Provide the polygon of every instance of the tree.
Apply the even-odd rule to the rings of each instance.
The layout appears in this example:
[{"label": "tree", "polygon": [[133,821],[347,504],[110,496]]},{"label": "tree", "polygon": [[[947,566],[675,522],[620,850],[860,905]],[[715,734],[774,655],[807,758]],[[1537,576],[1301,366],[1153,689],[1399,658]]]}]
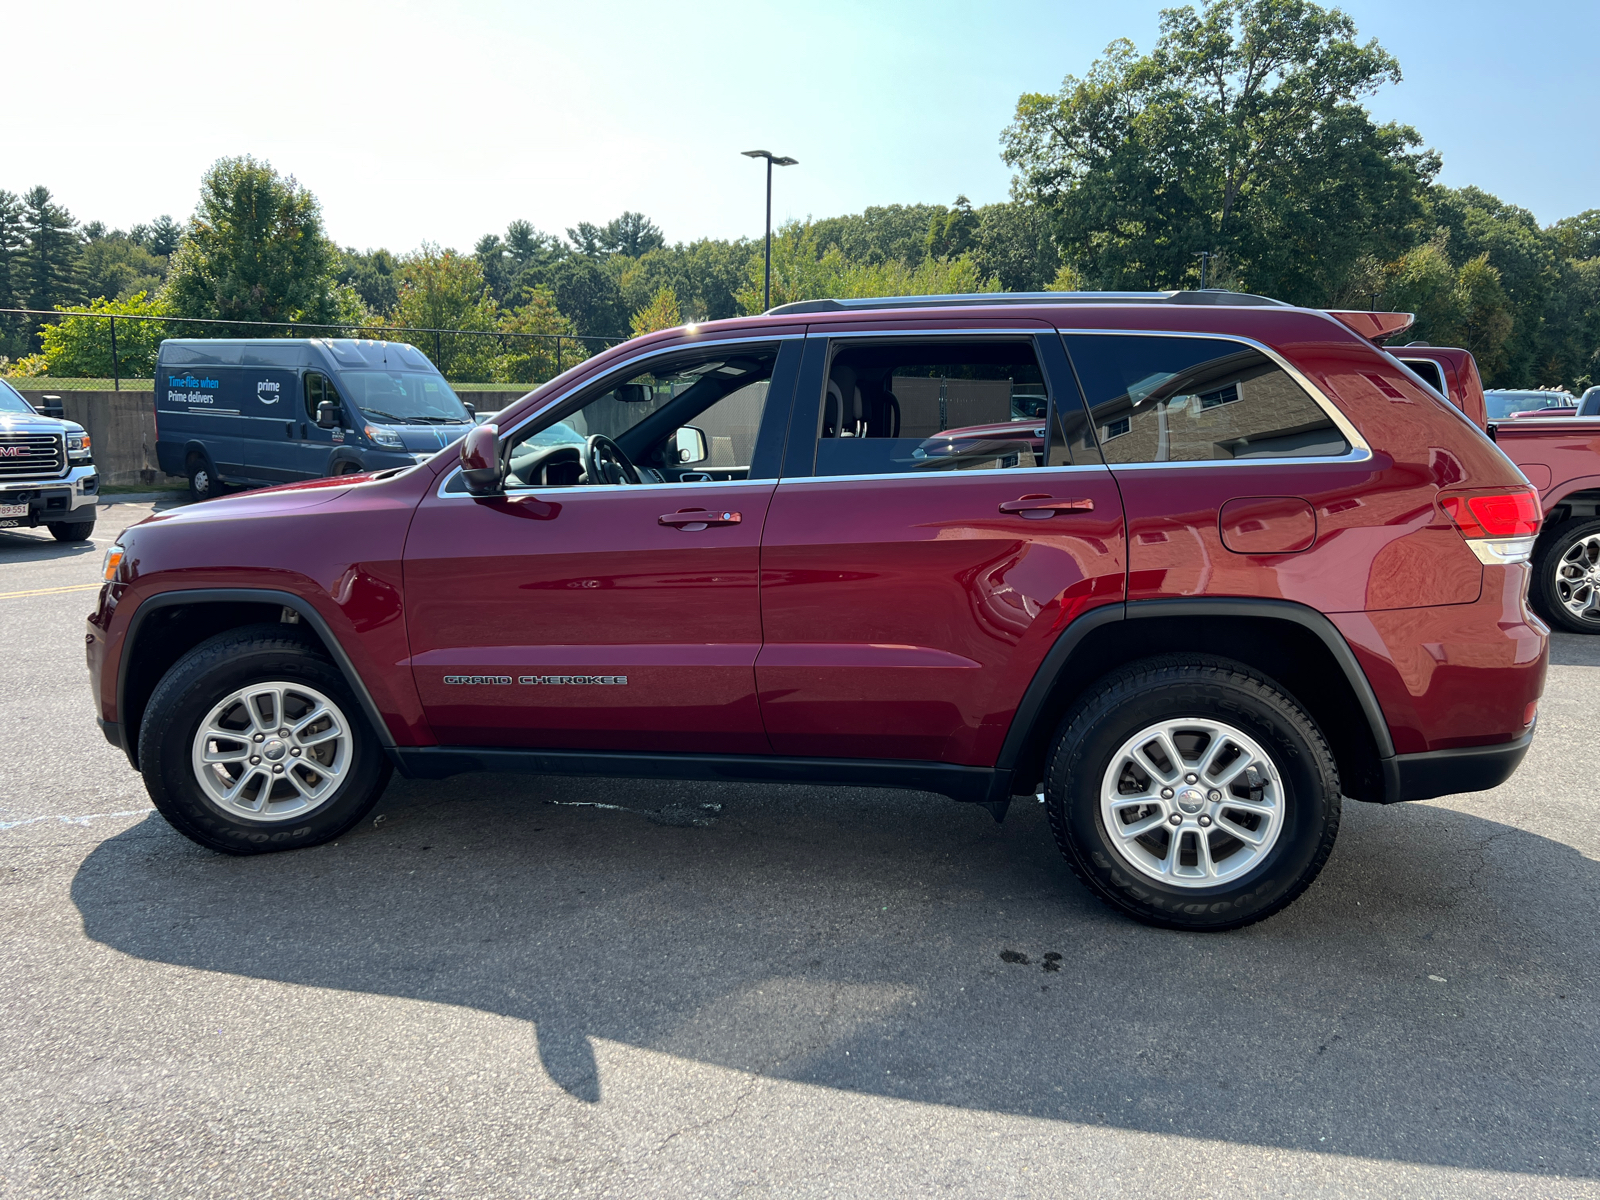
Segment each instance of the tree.
[{"label": "tree", "polygon": [[1437,170],[1437,156],[1417,150],[1419,136],[1402,125],[1377,126],[1356,99],[1400,78],[1398,63],[1374,41],[1358,45],[1350,18],[1303,0],[1208,0],[1200,12],[1189,6],[1164,12],[1156,49],[1141,57],[1129,41],[1114,42],[1082,81],[1068,75],[1057,95],[1024,94],[1002,139],[1004,160],[1018,169],[1016,192],[1051,209],[1058,245],[1095,287],[1142,288],[1177,286],[1195,279],[1199,251],[1220,252],[1238,281],[1301,303],[1321,301],[1364,253],[1391,257],[1408,246],[1421,213],[1421,189]]},{"label": "tree", "polygon": [[683,324],[676,293],[669,285],[659,289],[647,304],[631,315],[631,331],[634,336],[677,327]]},{"label": "tree", "polygon": [[128,235],[132,241],[140,245],[154,255],[165,258],[175,252],[182,236],[182,227],[169,215],[163,214],[148,225],[142,224],[134,226]]},{"label": "tree", "polygon": [[42,185],[30,189],[22,198],[22,223],[26,244],[23,258],[25,307],[50,310],[59,304],[75,301],[79,296],[78,256],[81,240],[76,221],[67,210],[55,204],[50,190]]},{"label": "tree", "polygon": [[892,259],[904,262],[917,262],[924,256],[927,235],[931,222],[944,217],[946,210],[942,205],[895,205],[867,207],[862,213],[818,220],[812,224],[817,242],[822,251],[836,246],[846,259],[876,265]]},{"label": "tree", "polygon": [[558,310],[554,295],[548,288],[534,288],[526,302],[503,317],[499,328],[506,332],[541,336],[508,338],[506,347],[496,366],[496,378],[508,382],[539,385],[590,356],[585,343],[570,336],[576,332],[571,322]]},{"label": "tree", "polygon": [[[16,194],[0,189],[0,308],[25,307],[24,256],[26,244],[22,204]],[[0,317],[0,353],[10,357],[19,357],[26,353],[25,318],[7,315]]]},{"label": "tree", "polygon": [[515,220],[508,225],[504,239],[494,234],[486,234],[476,243],[474,256],[479,262],[492,295],[502,305],[512,302],[513,298],[530,286],[524,282],[524,276],[531,269],[547,266],[563,257],[568,252],[558,237],[544,233],[525,220]]},{"label": "tree", "polygon": [[399,260],[386,249],[370,250],[360,253],[352,247],[343,249],[339,254],[335,277],[338,283],[353,289],[369,312],[381,319],[392,313],[398,301],[398,278]]},{"label": "tree", "polygon": [[1043,291],[1057,275],[1060,261],[1047,211],[1038,205],[1017,201],[989,205],[977,210],[977,228],[973,255],[981,275],[997,279],[1002,290],[1010,292]]},{"label": "tree", "polygon": [[175,315],[273,322],[327,322],[339,313],[333,271],[337,250],[324,234],[320,207],[314,196],[291,176],[282,177],[267,163],[245,156],[219,159],[203,176],[199,203],[175,254],[161,299]]},{"label": "tree", "polygon": [[953,257],[966,253],[974,247],[979,223],[970,201],[965,195],[958,195],[952,208],[942,215],[931,219],[925,240],[923,256],[939,258]]},{"label": "tree", "polygon": [[[102,318],[83,315],[67,315],[55,324],[45,325],[40,333],[50,376],[107,378],[113,375],[110,322]],[[152,377],[159,344],[166,333],[163,322],[128,320],[117,322],[117,373],[124,377]],[[61,310],[70,314],[96,314],[163,315],[160,306],[142,291],[115,303],[99,297],[86,306],[75,306]]]},{"label": "tree", "polygon": [[[388,325],[404,329],[493,331],[499,320],[498,306],[488,292],[481,266],[473,259],[425,242],[421,249],[399,260],[397,302]],[[431,356],[437,352],[437,368],[449,378],[480,382],[491,380],[500,348],[493,338],[424,334],[407,338],[418,342]]]},{"label": "tree", "polygon": [[531,268],[523,273],[523,286],[527,288],[547,287],[554,294],[559,310],[571,319],[579,332],[589,335],[626,337],[628,330],[628,314],[617,279],[605,271],[593,257],[580,253],[575,253],[547,266]]},{"label": "tree", "polygon": [[138,293],[154,294],[162,284],[167,268],[166,260],[158,256],[130,236],[116,230],[98,237],[92,237],[81,250],[80,261],[83,294],[92,298],[123,299]]}]

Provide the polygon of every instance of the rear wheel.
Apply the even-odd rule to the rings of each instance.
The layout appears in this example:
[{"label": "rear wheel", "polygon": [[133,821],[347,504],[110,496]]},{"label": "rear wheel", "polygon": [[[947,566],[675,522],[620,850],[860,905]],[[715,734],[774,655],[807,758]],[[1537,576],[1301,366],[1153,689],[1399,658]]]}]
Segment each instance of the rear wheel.
[{"label": "rear wheel", "polygon": [[1600,633],[1600,519],[1567,521],[1541,537],[1535,557],[1533,582],[1530,590],[1536,606],[1545,617],[1558,627],[1577,633]]},{"label": "rear wheel", "polygon": [[196,454],[190,458],[187,464],[189,482],[192,500],[201,501],[216,497],[221,494],[220,485],[208,460]]},{"label": "rear wheel", "polygon": [[79,542],[87,540],[92,536],[95,526],[95,519],[86,521],[72,522],[52,522],[47,524],[50,533],[56,540],[64,542]]},{"label": "rear wheel", "polygon": [[268,624],[218,635],[188,653],[167,673],[151,697],[139,732],[139,765],[152,801],[174,828],[202,845],[229,853],[248,854],[315,845],[341,835],[370,810],[388,781],[391,768],[341,673],[314,647]]},{"label": "rear wheel", "polygon": [[1048,815],[1059,847],[1077,876],[1109,906],[1150,925],[1199,931],[1234,929],[1268,917],[1293,901],[1316,878],[1332,849],[1342,811],[1337,769],[1325,740],[1304,710],[1272,681],[1240,663],[1210,657],[1184,656],[1136,662],[1103,678],[1063,721],[1049,756],[1045,786]]}]

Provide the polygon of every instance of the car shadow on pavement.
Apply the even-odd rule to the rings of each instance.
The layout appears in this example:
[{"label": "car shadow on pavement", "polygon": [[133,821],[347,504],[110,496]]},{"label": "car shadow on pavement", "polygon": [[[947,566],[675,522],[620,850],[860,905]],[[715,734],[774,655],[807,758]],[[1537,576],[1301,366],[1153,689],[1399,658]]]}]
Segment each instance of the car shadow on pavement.
[{"label": "car shadow on pavement", "polygon": [[97,558],[104,553],[104,545],[96,545],[93,541],[71,542],[59,542],[42,527],[34,531],[0,530],[0,563],[41,562],[82,557]]},{"label": "car shadow on pavement", "polygon": [[602,1038],[774,1078],[915,1101],[1241,1143],[1493,1170],[1600,1176],[1600,1015],[1594,997],[1600,866],[1567,845],[1446,807],[1348,805],[1342,838],[1322,879],[1289,911],[1243,932],[1205,936],[1149,930],[1102,909],[1072,878],[1054,849],[1039,805],[1019,804],[1001,827],[983,810],[913,793],[470,776],[443,782],[394,782],[371,819],[333,846],[239,860],[202,851],[153,817],[98,846],[77,871],[71,891],[89,937],[133,957],[201,970],[471,1007],[531,1022],[548,1075],[575,1098],[602,1103],[606,1089],[589,1039]]}]

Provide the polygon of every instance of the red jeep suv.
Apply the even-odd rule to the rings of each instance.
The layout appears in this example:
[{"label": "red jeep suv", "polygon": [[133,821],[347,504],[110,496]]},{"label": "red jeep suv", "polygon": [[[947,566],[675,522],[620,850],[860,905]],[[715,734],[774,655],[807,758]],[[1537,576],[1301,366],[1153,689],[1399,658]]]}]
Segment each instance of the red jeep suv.
[{"label": "red jeep suv", "polygon": [[1387,804],[1493,787],[1508,778],[1528,749],[1546,666],[1546,629],[1524,604],[1539,508],[1528,482],[1483,433],[1370,340],[1394,314],[1326,314],[1244,294],[1202,293],[1007,295],[812,302],[636,339],[572,368],[430,460],[402,469],[260,491],[171,511],[128,530],[111,552],[86,648],[102,729],[143,775],[156,807],[181,833],[237,854],[312,845],[338,836],[369,810],[392,772],[433,779],[471,770],[897,786],[984,804],[999,819],[1013,796],[1041,794],[1066,861],[1093,893],[1140,921],[1192,930],[1234,928],[1278,911],[1307,887],[1331,853],[1344,797]]}]

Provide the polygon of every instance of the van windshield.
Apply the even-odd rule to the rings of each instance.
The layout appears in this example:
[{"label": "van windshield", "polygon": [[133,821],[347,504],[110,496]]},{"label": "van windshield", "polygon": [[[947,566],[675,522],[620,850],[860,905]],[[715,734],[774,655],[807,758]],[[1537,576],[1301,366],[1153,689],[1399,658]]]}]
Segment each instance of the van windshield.
[{"label": "van windshield", "polygon": [[405,424],[471,424],[471,419],[462,403],[444,379],[437,374],[413,371],[356,369],[339,372],[339,383],[350,399],[365,415],[378,421]]},{"label": "van windshield", "polygon": [[0,413],[13,413],[31,415],[35,415],[35,411],[17,391],[9,385],[0,380]]}]

